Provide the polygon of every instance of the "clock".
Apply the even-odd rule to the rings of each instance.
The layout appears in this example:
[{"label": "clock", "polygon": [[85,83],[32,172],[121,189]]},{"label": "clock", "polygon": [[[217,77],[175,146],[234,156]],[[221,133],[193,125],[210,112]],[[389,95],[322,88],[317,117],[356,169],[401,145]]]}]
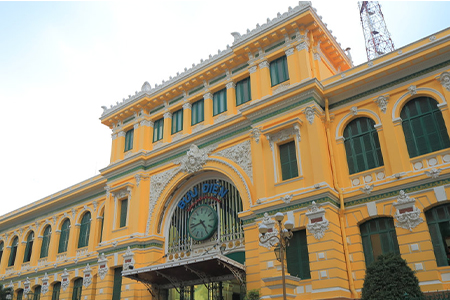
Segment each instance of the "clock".
[{"label": "clock", "polygon": [[213,235],[217,228],[218,219],[216,211],[209,205],[204,204],[198,206],[193,209],[189,217],[188,222],[188,230],[189,234],[193,239],[197,241],[201,241],[209,238]]}]

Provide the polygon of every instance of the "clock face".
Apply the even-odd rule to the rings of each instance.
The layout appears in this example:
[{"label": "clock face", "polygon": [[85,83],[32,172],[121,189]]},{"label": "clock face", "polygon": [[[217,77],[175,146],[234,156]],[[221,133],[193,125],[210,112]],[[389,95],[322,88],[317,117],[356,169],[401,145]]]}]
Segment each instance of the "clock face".
[{"label": "clock face", "polygon": [[217,214],[215,210],[211,206],[207,205],[199,205],[193,209],[191,214],[188,220],[188,230],[191,237],[195,240],[199,241],[207,239],[213,235],[217,228]]}]

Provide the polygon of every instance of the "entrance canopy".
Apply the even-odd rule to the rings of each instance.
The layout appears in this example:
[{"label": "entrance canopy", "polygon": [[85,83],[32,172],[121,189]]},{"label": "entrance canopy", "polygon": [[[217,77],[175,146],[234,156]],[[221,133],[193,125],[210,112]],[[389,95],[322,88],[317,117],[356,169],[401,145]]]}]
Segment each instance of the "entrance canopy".
[{"label": "entrance canopy", "polygon": [[122,276],[139,281],[158,289],[164,289],[193,286],[191,285],[205,284],[229,280],[236,278],[242,286],[245,284],[245,266],[231,259],[220,254],[210,254],[182,260],[129,270],[122,271]]}]

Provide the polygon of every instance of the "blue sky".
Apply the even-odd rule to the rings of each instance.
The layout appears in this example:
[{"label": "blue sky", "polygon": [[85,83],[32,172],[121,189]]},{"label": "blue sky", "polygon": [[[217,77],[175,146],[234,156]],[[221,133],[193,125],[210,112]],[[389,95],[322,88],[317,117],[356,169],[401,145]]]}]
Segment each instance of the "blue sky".
[{"label": "blue sky", "polygon": [[[108,106],[140,89],[145,80],[153,86],[200,61],[232,44],[233,38],[230,33],[236,31],[243,33],[259,24],[297,5],[298,1],[274,1],[260,0],[234,1],[199,0],[195,1],[51,2],[0,2],[0,98],[3,126],[3,141],[0,153],[2,204],[0,215],[37,200],[98,174],[98,170],[108,165],[110,155],[111,131],[99,121],[103,105]],[[450,2],[381,2],[386,22],[397,49],[450,26]],[[350,47],[355,65],[366,61],[362,31],[356,2],[344,1],[320,1],[312,3],[344,48]]]}]

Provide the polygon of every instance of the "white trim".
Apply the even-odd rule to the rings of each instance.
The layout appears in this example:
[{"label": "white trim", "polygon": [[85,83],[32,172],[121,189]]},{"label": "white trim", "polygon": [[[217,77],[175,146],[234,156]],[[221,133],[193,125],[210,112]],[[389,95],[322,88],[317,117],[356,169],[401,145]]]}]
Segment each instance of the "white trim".
[{"label": "white trim", "polygon": [[[412,94],[408,91],[409,92],[404,93],[394,104],[392,111],[392,121],[394,122],[399,119],[401,120],[400,118],[400,114],[399,112],[398,117],[394,116],[396,115],[397,108],[401,102],[402,104],[404,100],[404,98],[411,97],[416,97],[416,95],[410,95]],[[423,88],[417,88],[416,90],[417,92],[424,91],[436,94],[440,99],[443,102],[441,103],[438,101],[438,107],[447,105],[447,103],[445,100],[444,96],[438,91],[434,89],[425,87],[421,87]]]},{"label": "white trim", "polygon": [[[371,110],[365,109],[359,109],[358,108],[356,117],[357,116],[362,112],[369,113],[367,114],[372,115],[377,122],[374,126],[375,129],[381,128],[382,127],[381,120],[378,115],[378,114]],[[337,142],[339,140],[343,137],[339,135],[340,129],[341,128],[343,123],[348,119],[354,116],[354,112],[350,112],[344,116],[339,122],[336,128],[335,138]]]}]

